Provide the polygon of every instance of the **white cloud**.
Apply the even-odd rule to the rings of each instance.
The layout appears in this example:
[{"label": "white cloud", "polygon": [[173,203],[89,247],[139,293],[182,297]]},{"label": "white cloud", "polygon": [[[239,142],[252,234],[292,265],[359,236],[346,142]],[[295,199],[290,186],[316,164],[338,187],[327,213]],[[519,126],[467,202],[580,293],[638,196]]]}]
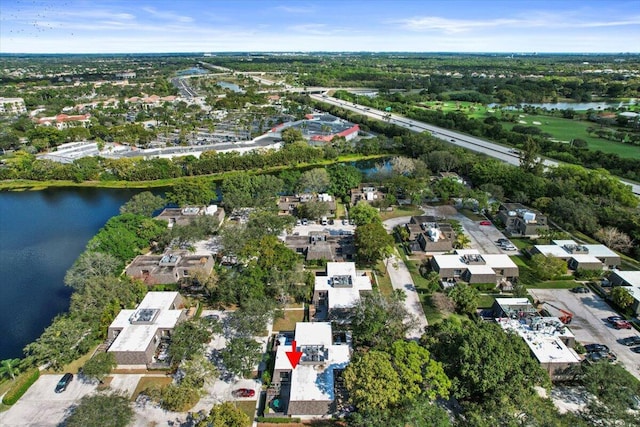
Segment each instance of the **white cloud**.
[{"label": "white cloud", "polygon": [[276,9],[287,13],[298,14],[300,14],[311,13],[315,11],[315,8],[311,7],[292,6],[288,6],[283,5],[276,7]]},{"label": "white cloud", "polygon": [[154,17],[162,19],[175,21],[183,23],[187,23],[195,21],[191,17],[177,14],[173,12],[169,12],[159,11],[154,8],[150,7],[145,7],[141,9]]}]

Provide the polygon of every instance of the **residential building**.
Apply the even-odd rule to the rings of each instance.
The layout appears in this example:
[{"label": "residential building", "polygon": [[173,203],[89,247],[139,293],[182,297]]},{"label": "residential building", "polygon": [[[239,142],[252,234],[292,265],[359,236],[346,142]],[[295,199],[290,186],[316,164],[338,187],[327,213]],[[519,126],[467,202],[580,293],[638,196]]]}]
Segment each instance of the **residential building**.
[{"label": "residential building", "polygon": [[148,285],[179,283],[184,279],[199,273],[206,275],[210,274],[214,265],[214,260],[212,255],[194,255],[187,251],[178,251],[174,252],[167,252],[161,255],[143,255],[136,257],[126,269],[125,271],[128,276],[141,280]]},{"label": "residential building", "polygon": [[168,362],[168,356],[166,352],[168,341],[175,326],[187,317],[182,298],[178,292],[149,292],[135,310],[121,310],[108,329],[108,347],[107,352],[114,354],[116,361],[119,365],[133,365],[146,368],[153,363]]},{"label": "residential building", "polygon": [[222,223],[225,217],[225,210],[215,205],[211,205],[207,206],[189,206],[182,208],[166,208],[153,219],[163,220],[168,222],[168,227],[171,228],[176,224],[182,226],[190,224],[195,217],[203,215],[212,216],[218,220],[218,223]]},{"label": "residential building", "polygon": [[26,113],[27,111],[23,98],[10,98],[0,97],[0,115],[16,115]]},{"label": "residential building", "polygon": [[517,265],[510,259],[508,255],[500,254],[481,254],[476,250],[467,250],[457,249],[453,255],[434,255],[431,259],[432,270],[438,273],[445,287],[448,285],[444,282],[452,283],[461,280],[470,284],[483,283],[495,283],[503,289],[509,288],[514,281],[519,277],[519,271]]},{"label": "residential building", "polygon": [[307,261],[316,260],[341,261],[351,261],[355,253],[354,237],[352,233],[334,234],[328,231],[312,231],[307,235],[287,235],[285,239],[286,246],[298,253],[304,255]]},{"label": "residential building", "polygon": [[600,244],[579,244],[572,240],[553,240],[551,245],[536,245],[531,249],[532,254],[542,254],[546,256],[554,256],[567,261],[568,267],[573,270],[581,269],[592,270],[597,270],[605,268],[614,268],[620,265],[621,261],[620,256],[604,245]]},{"label": "residential building", "polygon": [[496,318],[496,322],[507,332],[519,335],[529,347],[532,354],[552,379],[561,379],[572,367],[581,362],[580,356],[571,348],[575,342],[575,338],[570,329],[556,317],[543,317],[533,314],[516,318],[508,317],[502,317]]},{"label": "residential building", "polygon": [[295,215],[299,206],[305,203],[312,202],[320,202],[325,203],[328,211],[328,216],[335,216],[336,210],[336,203],[334,199],[331,195],[325,193],[321,193],[316,195],[310,194],[303,194],[292,196],[280,196],[278,203],[278,215]]},{"label": "residential building", "polygon": [[534,237],[538,236],[540,232],[548,230],[547,217],[537,210],[529,208],[519,203],[502,203],[499,207],[497,216],[505,226],[507,234],[513,236]]},{"label": "residential building", "polygon": [[340,378],[341,373],[349,363],[351,355],[351,341],[348,333],[334,333],[330,322],[313,322],[309,323],[297,322],[293,339],[296,343],[296,350],[301,351],[303,354],[298,365],[293,369],[286,353],[292,350],[291,346],[293,341],[282,336],[277,340],[275,364],[272,379],[272,385],[267,391],[266,405],[269,409],[264,411],[267,416],[317,416],[328,415],[336,411],[336,397],[341,393]]},{"label": "residential building", "polygon": [[409,247],[412,252],[448,252],[452,250],[456,238],[456,234],[451,225],[432,216],[411,216],[409,223],[404,225],[409,234],[409,239],[408,243]]},{"label": "residential building", "polygon": [[384,193],[379,190],[374,184],[367,183],[363,183],[357,188],[350,190],[351,200],[351,205],[354,206],[360,201],[362,200],[368,203],[371,203],[377,200],[381,200],[385,197]]},{"label": "residential building", "polygon": [[636,316],[640,316],[640,271],[629,271],[613,270],[609,276],[609,280],[613,286],[624,286],[627,291],[631,294],[634,300],[631,306]]},{"label": "residential building", "polygon": [[86,127],[90,120],[91,114],[75,115],[59,114],[52,117],[44,117],[37,120],[38,124],[45,126],[54,126],[60,130],[65,129],[69,127],[76,126],[81,126]]},{"label": "residential building", "polygon": [[331,320],[339,322],[348,322],[352,307],[357,304],[360,299],[362,292],[370,292],[372,289],[372,284],[370,278],[364,273],[357,273],[354,262],[329,262],[326,266],[326,270],[324,274],[316,274],[313,298],[313,305],[311,317],[320,320]]}]

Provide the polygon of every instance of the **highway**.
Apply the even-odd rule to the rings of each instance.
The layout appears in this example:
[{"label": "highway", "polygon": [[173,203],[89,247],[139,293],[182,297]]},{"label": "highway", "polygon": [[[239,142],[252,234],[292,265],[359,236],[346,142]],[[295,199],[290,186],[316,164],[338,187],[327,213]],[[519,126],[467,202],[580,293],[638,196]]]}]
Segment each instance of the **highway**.
[{"label": "highway", "polygon": [[[435,137],[455,145],[471,150],[475,152],[482,153],[513,165],[519,165],[520,161],[519,154],[516,150],[485,140],[458,132],[417,121],[405,117],[327,96],[328,95],[311,94],[310,97],[314,100],[333,105],[365,115],[372,118],[382,120],[415,132],[420,132],[429,131]],[[640,195],[640,185],[619,178],[622,183],[630,186],[634,194]],[[561,163],[544,158],[543,162],[545,166],[550,167],[558,166]]]}]

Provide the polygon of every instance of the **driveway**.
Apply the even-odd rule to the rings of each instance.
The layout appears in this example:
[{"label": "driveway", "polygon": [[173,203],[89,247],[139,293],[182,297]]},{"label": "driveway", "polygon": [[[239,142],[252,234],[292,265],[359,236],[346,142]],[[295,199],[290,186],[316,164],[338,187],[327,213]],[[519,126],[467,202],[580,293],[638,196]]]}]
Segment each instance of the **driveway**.
[{"label": "driveway", "polygon": [[64,392],[55,394],[54,390],[63,373],[53,375],[42,375],[29,389],[22,398],[7,411],[0,413],[0,425],[4,426],[19,427],[26,426],[39,427],[58,426],[68,414],[68,410],[78,403],[82,397],[93,392],[96,388],[97,384],[80,381],[76,375]]},{"label": "driveway", "polygon": [[506,238],[503,233],[498,230],[494,225],[484,226],[480,225],[478,221],[474,221],[459,213],[451,217],[454,219],[459,221],[469,237],[471,241],[471,247],[478,250],[480,253],[491,254],[502,254],[515,255],[519,254],[519,251],[504,251],[496,245],[495,241],[501,238]]},{"label": "driveway", "polygon": [[417,339],[421,337],[424,332],[424,328],[428,325],[426,317],[415,286],[411,276],[404,262],[393,254],[388,260],[388,271],[393,288],[401,290],[406,294],[406,298],[404,302],[407,310],[414,318],[416,322],[416,326],[407,332],[407,339]]},{"label": "driveway", "polygon": [[[618,358],[618,362],[640,380],[640,354],[635,354],[627,347],[617,342],[618,339],[639,334],[634,330],[617,330],[606,323],[605,319],[610,316],[618,315],[606,303],[603,299],[593,293],[585,294],[575,294],[566,289],[530,289],[529,292],[535,300],[550,302],[555,305],[574,314],[573,320],[569,326],[578,341],[583,344],[594,343],[606,344]],[[546,309],[554,315],[560,314],[557,309],[545,305]]]}]

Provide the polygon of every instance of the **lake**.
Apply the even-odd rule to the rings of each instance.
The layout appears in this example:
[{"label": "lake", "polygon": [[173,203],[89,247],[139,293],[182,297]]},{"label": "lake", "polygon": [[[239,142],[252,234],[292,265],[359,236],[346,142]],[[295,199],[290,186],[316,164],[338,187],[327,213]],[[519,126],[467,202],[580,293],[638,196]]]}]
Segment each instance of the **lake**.
[{"label": "lake", "polygon": [[[631,100],[630,102],[592,102],[574,103],[570,102],[550,103],[520,103],[519,106],[528,106],[537,108],[541,108],[549,110],[555,109],[559,110],[570,109],[582,111],[591,109],[596,110],[603,110],[610,108],[618,109],[624,107],[635,105],[635,100]],[[500,104],[493,103],[486,106],[489,108],[495,108],[500,106]],[[516,106],[504,107],[508,110],[515,110]]]},{"label": "lake", "polygon": [[119,207],[140,190],[90,189],[69,188],[19,192],[0,192],[0,297],[0,322],[3,326],[0,335],[0,360],[22,356],[23,347],[37,338],[56,315],[68,309],[71,291],[62,281],[67,270],[84,250],[87,243],[105,223],[111,217],[119,213]]}]

